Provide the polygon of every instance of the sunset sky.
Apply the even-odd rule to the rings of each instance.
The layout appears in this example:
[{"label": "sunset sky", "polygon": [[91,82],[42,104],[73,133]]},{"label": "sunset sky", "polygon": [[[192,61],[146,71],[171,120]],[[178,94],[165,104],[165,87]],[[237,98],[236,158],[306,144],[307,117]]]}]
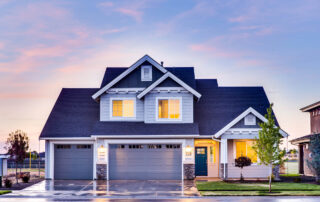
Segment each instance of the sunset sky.
[{"label": "sunset sky", "polygon": [[[320,1],[315,0],[261,1],[232,1],[189,1],[185,0],[177,1],[166,0],[92,1],[78,0],[60,1],[0,0],[0,152],[4,152],[3,148],[5,139],[12,130],[21,129],[30,135],[32,150],[38,150],[38,137],[62,87],[99,87],[106,66],[129,66],[144,55],[148,54],[159,62],[164,61],[164,66],[194,66],[197,78],[217,78],[220,86],[263,86],[270,100],[274,105],[275,112],[282,128],[290,134],[289,139],[309,134],[309,116],[299,111],[301,107],[320,100]],[[41,144],[41,150],[45,149]]]}]

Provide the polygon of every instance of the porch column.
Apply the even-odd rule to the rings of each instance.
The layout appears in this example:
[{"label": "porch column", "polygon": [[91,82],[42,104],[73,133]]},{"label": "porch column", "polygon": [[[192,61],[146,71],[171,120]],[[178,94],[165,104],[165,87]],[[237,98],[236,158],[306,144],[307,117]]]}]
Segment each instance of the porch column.
[{"label": "porch column", "polygon": [[221,139],[220,154],[220,178],[223,178],[221,179],[226,180],[228,177],[228,146],[228,139]]}]

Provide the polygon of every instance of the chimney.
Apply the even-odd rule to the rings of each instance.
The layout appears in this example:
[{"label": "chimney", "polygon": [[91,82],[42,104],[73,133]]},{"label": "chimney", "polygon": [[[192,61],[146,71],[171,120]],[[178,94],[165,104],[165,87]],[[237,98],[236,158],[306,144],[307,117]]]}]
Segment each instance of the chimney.
[{"label": "chimney", "polygon": [[161,63],[162,68],[164,63],[162,60]]}]

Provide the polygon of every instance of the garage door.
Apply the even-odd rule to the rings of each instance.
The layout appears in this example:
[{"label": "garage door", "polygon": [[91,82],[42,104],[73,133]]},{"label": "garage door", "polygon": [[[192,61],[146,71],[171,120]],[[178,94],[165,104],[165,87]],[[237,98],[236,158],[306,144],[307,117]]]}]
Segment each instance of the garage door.
[{"label": "garage door", "polygon": [[64,144],[58,145],[56,144],[54,148],[54,179],[93,179],[93,146],[86,144]]},{"label": "garage door", "polygon": [[182,152],[181,145],[177,144],[119,144],[117,145],[109,145],[109,179],[114,180],[180,180],[182,177]]}]

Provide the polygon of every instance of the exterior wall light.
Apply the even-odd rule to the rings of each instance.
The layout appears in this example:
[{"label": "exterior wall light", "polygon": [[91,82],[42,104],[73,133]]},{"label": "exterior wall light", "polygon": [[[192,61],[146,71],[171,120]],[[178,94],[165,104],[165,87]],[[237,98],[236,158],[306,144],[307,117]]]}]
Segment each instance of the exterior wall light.
[{"label": "exterior wall light", "polygon": [[187,147],[186,145],[185,151],[185,155],[188,156],[192,156],[192,148],[189,144]]},{"label": "exterior wall light", "polygon": [[107,150],[102,144],[98,149],[98,162],[101,163],[105,163],[106,161],[106,156]]}]

